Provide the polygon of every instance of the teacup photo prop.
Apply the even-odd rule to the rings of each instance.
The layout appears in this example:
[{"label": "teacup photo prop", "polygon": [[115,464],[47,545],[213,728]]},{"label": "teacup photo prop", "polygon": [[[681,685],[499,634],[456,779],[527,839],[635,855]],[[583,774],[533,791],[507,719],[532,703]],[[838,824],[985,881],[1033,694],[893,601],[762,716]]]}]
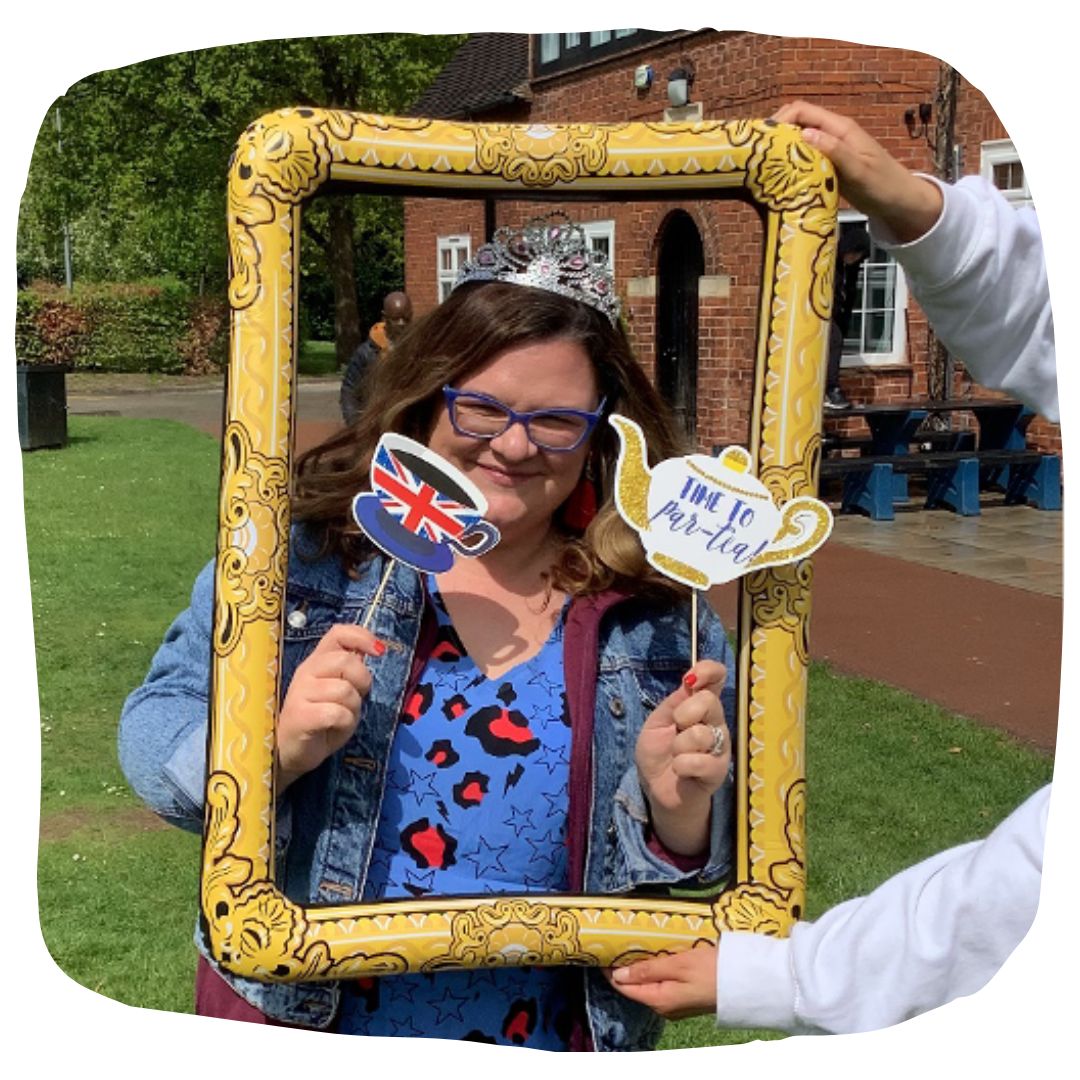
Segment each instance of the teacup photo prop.
[{"label": "teacup photo prop", "polygon": [[718,457],[696,454],[666,460],[649,470],[645,440],[639,424],[615,413],[609,419],[620,436],[621,448],[616,469],[616,505],[622,518],[639,534],[650,564],[668,576],[698,590],[727,582],[765,566],[786,564],[808,556],[826,540],[834,524],[829,507],[814,497],[798,496],[778,507],[768,489],[750,472],[751,456],[743,447],[729,446]]},{"label": "teacup photo prop", "polygon": [[445,459],[422,444],[393,432],[381,435],[370,468],[371,491],[357,494],[352,502],[353,519],[370,540],[391,558],[363,624],[367,626],[378,603],[395,559],[421,572],[440,573],[450,569],[457,554],[477,557],[490,551],[501,539],[497,528],[483,519],[487,511],[486,499],[477,487]]}]

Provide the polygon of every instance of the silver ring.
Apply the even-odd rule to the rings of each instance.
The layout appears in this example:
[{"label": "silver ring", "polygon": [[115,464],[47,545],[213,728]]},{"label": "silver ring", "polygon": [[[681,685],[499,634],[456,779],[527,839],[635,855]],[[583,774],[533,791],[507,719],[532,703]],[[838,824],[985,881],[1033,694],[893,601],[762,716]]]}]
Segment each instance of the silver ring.
[{"label": "silver ring", "polygon": [[727,736],[726,725],[722,723],[712,728],[712,734],[713,742],[708,754],[714,756],[722,756],[725,750],[727,743]]}]

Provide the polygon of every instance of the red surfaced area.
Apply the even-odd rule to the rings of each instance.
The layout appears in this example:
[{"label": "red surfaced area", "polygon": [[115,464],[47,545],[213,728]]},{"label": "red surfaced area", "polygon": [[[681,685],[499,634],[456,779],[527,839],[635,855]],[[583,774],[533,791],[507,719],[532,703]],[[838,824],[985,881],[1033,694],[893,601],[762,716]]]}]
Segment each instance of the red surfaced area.
[{"label": "red surfaced area", "polygon": [[518,743],[522,743],[530,740],[534,737],[528,726],[519,726],[511,721],[508,710],[503,710],[499,717],[492,721],[490,728],[491,733],[496,737]]},{"label": "red surfaced area", "polygon": [[511,1040],[516,1039],[524,1041],[529,1037],[529,1018],[525,1010],[520,1010],[507,1024],[505,1030],[505,1036]]},{"label": "red surfaced area", "polygon": [[442,867],[446,846],[444,841],[439,835],[435,828],[431,827],[415,834],[412,839],[412,844],[424,859],[429,867]]}]

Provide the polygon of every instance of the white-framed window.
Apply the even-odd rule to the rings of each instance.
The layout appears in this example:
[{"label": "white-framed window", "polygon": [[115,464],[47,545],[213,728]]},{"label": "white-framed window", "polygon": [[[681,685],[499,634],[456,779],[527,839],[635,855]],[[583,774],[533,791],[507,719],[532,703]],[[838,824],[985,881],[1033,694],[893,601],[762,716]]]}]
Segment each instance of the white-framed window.
[{"label": "white-framed window", "polygon": [[582,226],[590,249],[600,251],[607,257],[609,265],[614,273],[615,245],[615,224],[614,220],[607,219],[598,221],[583,222]]},{"label": "white-framed window", "polygon": [[471,237],[467,234],[437,237],[437,277],[439,302],[444,301],[450,294],[459,269],[471,257]]},{"label": "white-framed window", "polygon": [[529,45],[534,77],[542,78],[580,66],[597,63],[606,58],[633,50],[648,41],[665,38],[670,32],[634,28],[529,35]]},{"label": "white-framed window", "polygon": [[980,173],[1002,192],[1006,199],[1015,206],[1031,206],[1032,202],[1023,165],[1011,139],[1002,139],[983,142],[980,149]]},{"label": "white-framed window", "polygon": [[[905,362],[907,287],[903,270],[890,254],[877,246],[870,237],[870,253],[860,266],[854,308],[844,338],[843,366],[879,365],[884,366]],[[839,232],[855,229],[868,231],[867,218],[853,211],[840,211],[839,218]]]}]

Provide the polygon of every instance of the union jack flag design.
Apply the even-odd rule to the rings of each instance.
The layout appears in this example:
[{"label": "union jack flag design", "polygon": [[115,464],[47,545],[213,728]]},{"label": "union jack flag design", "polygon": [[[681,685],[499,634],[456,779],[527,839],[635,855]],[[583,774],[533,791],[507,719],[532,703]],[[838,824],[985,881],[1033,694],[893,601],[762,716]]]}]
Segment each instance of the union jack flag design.
[{"label": "union jack flag design", "polygon": [[371,468],[372,485],[383,509],[407,530],[436,544],[451,539],[457,539],[479,518],[477,508],[463,503],[443,493],[411,471],[385,443],[380,440]]}]

